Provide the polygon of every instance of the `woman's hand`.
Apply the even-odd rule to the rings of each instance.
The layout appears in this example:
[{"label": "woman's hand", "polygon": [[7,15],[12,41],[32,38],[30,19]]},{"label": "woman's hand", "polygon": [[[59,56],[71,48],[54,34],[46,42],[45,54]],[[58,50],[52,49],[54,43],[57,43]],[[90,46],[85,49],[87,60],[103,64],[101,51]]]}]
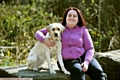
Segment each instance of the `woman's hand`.
[{"label": "woman's hand", "polygon": [[55,42],[50,38],[45,38],[44,43],[44,44],[50,48],[50,47],[54,47],[55,46]]},{"label": "woman's hand", "polygon": [[85,62],[84,62],[80,65],[84,68],[82,69],[84,73],[85,72],[88,70],[88,64]]}]

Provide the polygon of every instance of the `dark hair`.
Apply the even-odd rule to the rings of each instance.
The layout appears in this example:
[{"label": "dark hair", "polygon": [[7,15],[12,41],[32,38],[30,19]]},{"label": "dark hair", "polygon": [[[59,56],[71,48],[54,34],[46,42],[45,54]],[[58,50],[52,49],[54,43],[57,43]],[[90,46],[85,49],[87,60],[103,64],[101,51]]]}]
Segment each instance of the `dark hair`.
[{"label": "dark hair", "polygon": [[69,7],[64,13],[63,18],[61,23],[64,27],[66,24],[66,19],[67,15],[70,10],[75,10],[77,12],[78,16],[78,23],[77,24],[79,27],[86,26],[86,24],[81,12],[78,8],[74,7]]}]

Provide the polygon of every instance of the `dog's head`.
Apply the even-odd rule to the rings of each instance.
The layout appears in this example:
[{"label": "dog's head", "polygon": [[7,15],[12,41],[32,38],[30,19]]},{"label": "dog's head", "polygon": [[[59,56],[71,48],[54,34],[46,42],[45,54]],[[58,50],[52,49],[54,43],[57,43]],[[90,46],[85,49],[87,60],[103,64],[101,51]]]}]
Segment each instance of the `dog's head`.
[{"label": "dog's head", "polygon": [[58,23],[53,23],[49,25],[48,24],[47,29],[50,35],[53,40],[57,41],[61,39],[61,34],[65,29],[65,28],[62,24]]}]

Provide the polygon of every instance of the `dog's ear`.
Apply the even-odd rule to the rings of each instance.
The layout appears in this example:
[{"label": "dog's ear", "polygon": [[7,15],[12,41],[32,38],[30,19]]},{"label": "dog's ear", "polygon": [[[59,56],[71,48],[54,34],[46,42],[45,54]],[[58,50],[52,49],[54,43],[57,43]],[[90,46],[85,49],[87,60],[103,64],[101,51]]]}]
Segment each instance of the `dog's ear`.
[{"label": "dog's ear", "polygon": [[65,28],[61,23],[60,25],[61,29],[61,33],[64,33],[62,32],[66,29]]},{"label": "dog's ear", "polygon": [[49,33],[52,26],[52,24],[49,24],[46,28]]}]

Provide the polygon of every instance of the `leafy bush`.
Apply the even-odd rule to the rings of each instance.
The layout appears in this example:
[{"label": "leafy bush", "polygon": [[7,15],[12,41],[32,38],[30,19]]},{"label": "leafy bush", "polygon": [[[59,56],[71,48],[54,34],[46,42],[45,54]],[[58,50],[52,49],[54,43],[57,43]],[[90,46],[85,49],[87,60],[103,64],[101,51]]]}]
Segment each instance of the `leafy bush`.
[{"label": "leafy bush", "polygon": [[[1,53],[3,57],[0,60],[0,65],[10,65],[25,64],[26,62],[26,58],[28,53],[31,48],[35,43],[36,41],[34,37],[35,32],[40,29],[47,26],[49,24],[53,22],[58,22],[60,18],[52,14],[54,13],[48,13],[44,11],[41,7],[37,7],[29,5],[25,6],[21,5],[15,6],[17,5],[11,6],[10,6],[3,4],[5,5],[0,5],[1,8],[0,9],[1,14],[0,17],[0,29],[0,47]],[[8,47],[3,47],[6,46]]]},{"label": "leafy bush", "polygon": [[[34,35],[36,31],[44,27],[53,22],[58,22],[60,21],[63,14],[64,10],[70,6],[74,6],[80,9],[87,23],[87,27],[88,27],[93,40],[93,42],[95,46],[95,50],[98,51],[105,51],[119,49],[120,47],[119,24],[120,26],[120,14],[118,9],[120,9],[120,8],[115,8],[119,6],[117,6],[117,2],[116,0],[115,4],[113,0],[107,0],[103,2],[100,3],[101,0],[36,0],[39,2],[33,2],[33,0],[31,0],[30,5],[22,4],[24,5],[18,5],[18,3],[9,5],[1,4],[0,5],[0,65],[2,66],[17,65],[26,64],[26,60],[27,56],[28,53],[35,43],[36,41]],[[99,10],[103,9],[102,10],[102,11]]]},{"label": "leafy bush", "polygon": [[66,9],[67,8],[71,6],[72,6],[76,7],[80,9],[84,17],[86,22],[87,22],[87,27],[88,27],[93,40],[94,46],[95,44],[95,49],[96,51],[100,51],[105,52],[105,51],[119,49],[120,47],[120,39],[119,41],[120,37],[119,35],[120,31],[119,33],[120,27],[119,28],[120,24],[120,7],[118,6],[120,1],[108,0],[103,1],[105,0],[44,0],[44,5],[48,5],[44,7],[48,12],[52,12],[56,15],[59,15],[61,18],[63,15],[63,13]]}]

